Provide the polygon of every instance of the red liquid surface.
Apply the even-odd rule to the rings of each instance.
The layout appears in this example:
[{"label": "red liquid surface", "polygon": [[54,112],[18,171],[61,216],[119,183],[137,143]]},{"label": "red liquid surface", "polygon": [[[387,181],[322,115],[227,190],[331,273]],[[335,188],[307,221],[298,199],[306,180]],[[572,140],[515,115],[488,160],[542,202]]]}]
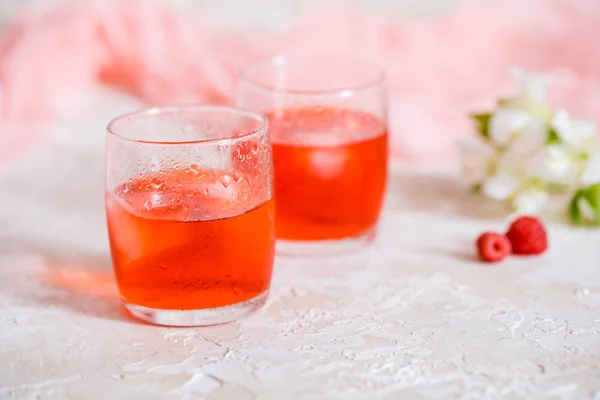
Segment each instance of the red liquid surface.
[{"label": "red liquid surface", "polygon": [[187,310],[221,307],[249,300],[266,291],[270,286],[275,244],[273,199],[248,210],[246,199],[251,198],[253,187],[250,181],[242,175],[227,175],[213,171],[194,171],[168,170],[125,182],[106,198],[108,227],[113,263],[121,296],[129,302],[151,308]]},{"label": "red liquid surface", "polygon": [[286,110],[269,114],[275,173],[276,223],[277,238],[299,241],[338,239],[357,236],[373,228],[379,218],[386,186],[388,141],[385,125],[371,114],[335,108],[312,107]]}]

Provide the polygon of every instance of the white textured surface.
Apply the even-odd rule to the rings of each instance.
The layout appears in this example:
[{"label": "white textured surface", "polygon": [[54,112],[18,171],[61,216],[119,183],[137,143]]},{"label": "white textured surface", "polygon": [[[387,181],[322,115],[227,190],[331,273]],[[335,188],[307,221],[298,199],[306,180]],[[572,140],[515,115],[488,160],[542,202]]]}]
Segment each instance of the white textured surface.
[{"label": "white textured surface", "polygon": [[305,399],[411,399],[415,398],[472,399],[600,399],[600,231],[575,229],[557,223],[550,226],[551,248],[543,257],[513,259],[493,267],[474,261],[473,240],[481,230],[502,229],[504,221],[498,208],[469,197],[453,170],[446,168],[401,166],[394,168],[380,239],[370,251],[346,258],[301,260],[277,259],[272,294],[264,310],[239,323],[199,329],[163,328],[134,323],[121,315],[108,258],[102,199],[102,150],[104,120],[136,102],[108,93],[96,99],[104,108],[81,101],[77,102],[85,111],[63,109],[70,122],[55,127],[38,149],[0,172],[0,398],[7,399]]}]

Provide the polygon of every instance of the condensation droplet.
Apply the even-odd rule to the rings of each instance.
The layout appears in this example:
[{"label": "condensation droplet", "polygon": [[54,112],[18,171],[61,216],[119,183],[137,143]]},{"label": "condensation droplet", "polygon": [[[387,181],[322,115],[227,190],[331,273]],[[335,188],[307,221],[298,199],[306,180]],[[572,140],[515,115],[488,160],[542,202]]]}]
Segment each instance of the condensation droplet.
[{"label": "condensation droplet", "polygon": [[196,164],[191,164],[189,168],[191,172],[195,174],[199,174],[200,172],[200,167]]},{"label": "condensation droplet", "polygon": [[153,180],[152,182],[151,180],[150,186],[154,189],[158,190],[162,189],[163,185],[163,183],[159,181]]},{"label": "condensation droplet", "polygon": [[244,179],[244,175],[239,173],[237,171],[233,173],[233,177],[236,183],[241,183]]},{"label": "condensation droplet", "polygon": [[222,176],[220,180],[221,180],[222,185],[225,187],[227,187],[232,183],[233,179],[229,174],[226,174]]}]

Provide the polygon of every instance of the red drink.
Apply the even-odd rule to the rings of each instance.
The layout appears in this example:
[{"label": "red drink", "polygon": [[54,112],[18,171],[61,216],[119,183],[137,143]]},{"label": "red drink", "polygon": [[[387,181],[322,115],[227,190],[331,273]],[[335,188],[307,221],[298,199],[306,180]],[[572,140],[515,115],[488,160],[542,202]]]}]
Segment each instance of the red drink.
[{"label": "red drink", "polygon": [[285,240],[304,241],[339,239],[361,235],[374,227],[379,217],[386,185],[388,140],[385,123],[369,113],[336,108],[308,107],[297,109],[285,109],[269,114],[275,171],[275,196],[277,204],[276,223],[277,237]]},{"label": "red drink", "polygon": [[228,174],[222,171],[199,169],[193,167],[185,170],[177,169],[156,172],[139,178],[132,178],[107,195],[107,218],[113,262],[121,295],[127,302],[154,309],[175,310],[193,310],[222,307],[246,301],[266,292],[269,288],[274,254],[275,234],[273,227],[274,205],[272,200],[251,207],[254,196],[261,188],[254,177],[236,172]]}]

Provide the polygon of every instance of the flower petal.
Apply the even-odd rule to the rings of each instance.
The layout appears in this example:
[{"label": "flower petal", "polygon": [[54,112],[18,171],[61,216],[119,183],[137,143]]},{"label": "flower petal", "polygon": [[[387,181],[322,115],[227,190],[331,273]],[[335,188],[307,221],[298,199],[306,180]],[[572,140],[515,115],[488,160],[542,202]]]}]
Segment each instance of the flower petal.
[{"label": "flower petal", "polygon": [[458,143],[458,146],[463,174],[472,184],[479,183],[486,178],[487,178],[489,169],[496,155],[496,150],[487,142],[478,136]]},{"label": "flower petal", "polygon": [[531,73],[518,69],[514,69],[510,72],[514,79],[518,81],[520,88],[520,104],[538,105],[542,105],[546,104],[546,92],[545,88],[547,81],[545,77]]},{"label": "flower petal", "polygon": [[507,141],[521,130],[525,128],[532,118],[527,112],[519,110],[505,109],[499,109],[492,117],[490,123],[490,136],[497,144],[505,144]]},{"label": "flower petal", "polygon": [[572,121],[571,126],[573,135],[578,138],[581,143],[587,142],[595,137],[596,137],[598,131],[595,121],[589,120],[578,120]]},{"label": "flower petal", "polygon": [[550,182],[550,183],[565,184],[572,182],[577,170],[576,166],[569,152],[563,146],[555,145],[550,145],[539,150],[527,161],[526,168],[534,176]]},{"label": "flower petal", "polygon": [[595,123],[588,121],[576,121],[572,120],[567,112],[563,109],[559,109],[555,113],[552,119],[551,124],[561,141],[571,147],[576,149],[580,149],[585,145],[583,144],[596,135],[596,128]]},{"label": "flower petal", "polygon": [[531,119],[531,120],[522,130],[520,135],[518,135],[512,143],[511,148],[515,151],[525,154],[535,151],[541,148],[546,144],[548,136],[548,128],[546,122],[540,118]]},{"label": "flower petal", "polygon": [[593,184],[600,183],[600,148],[597,148],[595,151],[587,161],[587,165],[581,177],[581,183],[585,185],[589,185]]},{"label": "flower petal", "polygon": [[489,178],[483,185],[482,190],[485,195],[496,200],[504,200],[510,197],[518,189],[520,182],[518,178],[514,175],[502,171]]},{"label": "flower petal", "polygon": [[546,203],[549,197],[548,193],[544,190],[540,189],[535,189],[531,188],[521,192],[513,198],[513,206],[518,213],[533,214],[537,213]]}]

